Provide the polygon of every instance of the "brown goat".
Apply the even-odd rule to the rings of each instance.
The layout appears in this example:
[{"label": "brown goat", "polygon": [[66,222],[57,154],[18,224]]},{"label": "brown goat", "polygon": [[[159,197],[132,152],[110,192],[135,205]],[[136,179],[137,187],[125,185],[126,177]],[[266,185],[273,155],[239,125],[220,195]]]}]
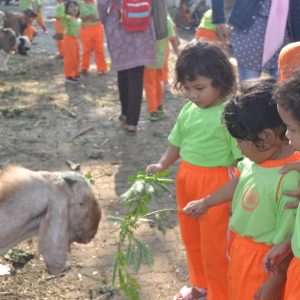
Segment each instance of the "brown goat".
[{"label": "brown goat", "polygon": [[23,240],[38,234],[39,250],[43,257],[50,274],[58,275],[64,266],[70,246],[71,242],[88,243],[96,234],[101,217],[101,212],[96,199],[88,182],[82,175],[74,172],[55,172],[33,171],[17,166],[11,166],[4,169],[0,177],[0,254],[3,254]]}]

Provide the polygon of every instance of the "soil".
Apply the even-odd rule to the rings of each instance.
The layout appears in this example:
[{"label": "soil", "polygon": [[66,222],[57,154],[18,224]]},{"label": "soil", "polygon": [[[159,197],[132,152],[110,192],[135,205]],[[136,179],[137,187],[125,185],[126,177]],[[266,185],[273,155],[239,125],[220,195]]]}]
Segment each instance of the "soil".
[{"label": "soil", "polygon": [[[65,269],[59,277],[52,277],[47,273],[44,262],[38,253],[36,237],[23,242],[18,247],[34,254],[34,258],[22,267],[12,269],[11,275],[0,276],[0,299],[109,299],[116,300],[127,299],[121,291],[111,285],[112,270],[118,237],[118,224],[107,220],[108,215],[121,215],[125,212],[118,197],[129,188],[128,176],[133,175],[139,170],[144,170],[147,164],[157,161],[167,145],[167,137],[184,102],[178,96],[166,91],[164,97],[165,115],[159,122],[149,122],[144,100],[137,134],[133,135],[124,131],[118,119],[120,113],[115,71],[104,75],[97,75],[93,64],[88,76],[82,77],[78,85],[65,84],[63,74],[63,61],[55,59],[56,47],[52,37],[54,20],[45,20],[49,32],[45,35],[38,27],[38,35],[27,57],[12,55],[9,61],[9,71],[0,75],[0,148],[0,165],[17,164],[35,170],[68,170],[67,160],[80,165],[82,174],[90,173],[94,180],[93,189],[99,200],[103,215],[96,237],[87,245],[73,244]],[[154,255],[154,267],[142,267],[141,271],[136,275],[141,287],[141,298],[146,300],[171,299],[183,285],[188,283],[185,256],[178,229],[177,217],[175,213],[169,213],[165,221],[166,235],[142,223],[138,231],[143,241],[148,244]],[[173,184],[171,188],[172,194],[151,203],[151,210],[166,208],[177,208]],[[44,16],[54,14],[55,4],[53,0],[44,1]],[[171,54],[170,70],[174,64],[175,57]],[[7,261],[0,257],[0,264],[10,265]],[[173,179],[177,170],[175,166],[171,175]],[[18,8],[12,4],[8,8],[13,10]]]}]

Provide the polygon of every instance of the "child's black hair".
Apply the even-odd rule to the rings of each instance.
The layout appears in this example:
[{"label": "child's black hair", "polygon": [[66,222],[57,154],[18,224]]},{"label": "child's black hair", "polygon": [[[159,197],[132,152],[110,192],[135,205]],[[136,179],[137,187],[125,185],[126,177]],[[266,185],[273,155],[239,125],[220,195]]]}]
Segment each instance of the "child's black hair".
[{"label": "child's black hair", "polygon": [[285,110],[290,112],[294,118],[296,120],[300,122],[300,72],[298,71],[289,77],[285,82],[278,86],[278,87],[275,92],[275,98],[279,106],[283,108]]},{"label": "child's black hair", "polygon": [[[65,3],[65,14],[66,14],[70,15],[69,8],[70,5],[73,4],[77,5],[79,9],[79,6],[79,5],[77,1],[75,0],[67,0]],[[76,17],[79,17],[80,13],[80,12],[78,8],[78,12]]]},{"label": "child's black hair", "polygon": [[199,75],[212,79],[212,86],[220,90],[221,96],[225,97],[234,91],[236,82],[234,70],[229,60],[220,47],[210,42],[200,40],[190,42],[181,52],[177,60],[175,70],[176,75],[175,82],[175,87],[178,91],[182,89],[186,81],[195,81]]},{"label": "child's black hair", "polygon": [[241,85],[241,92],[227,103],[225,106],[223,114],[223,118],[230,134],[235,138],[241,140],[253,141],[258,148],[260,140],[259,133],[266,129],[274,129],[279,128],[280,130],[278,134],[283,140],[285,137],[286,127],[278,114],[276,102],[273,97],[273,93],[276,86],[276,80],[272,78],[266,78],[262,79],[256,79],[244,81]]}]

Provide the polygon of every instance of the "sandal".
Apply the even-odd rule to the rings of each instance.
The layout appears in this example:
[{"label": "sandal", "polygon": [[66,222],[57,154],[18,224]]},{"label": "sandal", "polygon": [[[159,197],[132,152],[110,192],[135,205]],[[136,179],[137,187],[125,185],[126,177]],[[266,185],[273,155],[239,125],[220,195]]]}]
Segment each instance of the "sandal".
[{"label": "sandal", "polygon": [[194,287],[190,287],[184,286],[177,295],[174,296],[173,300],[206,300],[207,290],[203,288]]}]

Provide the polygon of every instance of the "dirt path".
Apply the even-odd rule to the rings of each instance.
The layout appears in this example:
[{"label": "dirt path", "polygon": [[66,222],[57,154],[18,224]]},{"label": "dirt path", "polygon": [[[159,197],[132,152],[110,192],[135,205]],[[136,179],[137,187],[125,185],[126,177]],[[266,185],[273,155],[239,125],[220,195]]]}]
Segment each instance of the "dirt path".
[{"label": "dirt path", "polygon": [[[104,76],[96,75],[93,71],[77,85],[64,85],[62,62],[54,59],[55,49],[54,42],[51,38],[53,31],[53,22],[47,21],[49,31],[47,36],[40,32],[27,58],[16,55],[12,56],[9,62],[9,73],[0,74],[0,166],[15,163],[32,169],[59,170],[68,169],[67,160],[80,164],[82,173],[90,172],[95,180],[94,189],[98,197],[104,215],[96,238],[88,245],[73,245],[65,270],[59,278],[50,278],[38,253],[36,239],[23,242],[19,247],[34,253],[35,258],[11,275],[0,277],[0,299],[126,299],[118,291],[111,287],[110,283],[117,238],[117,225],[106,220],[106,215],[123,215],[118,197],[129,187],[127,178],[138,170],[143,170],[148,163],[156,161],[165,149],[168,134],[183,103],[180,99],[167,92],[165,94],[165,117],[157,123],[150,123],[144,102],[138,134],[134,136],[128,134],[121,127],[118,120],[119,111],[118,94],[116,84],[116,74],[112,72]],[[140,229],[143,240],[148,243],[154,254],[154,266],[150,268],[144,267],[138,275],[143,300],[170,299],[187,280],[183,249],[179,235],[176,214],[169,214],[167,221],[168,230],[165,236],[153,228],[143,225]],[[153,210],[161,208],[176,208],[175,196],[168,196],[151,205]],[[51,0],[44,3],[45,15],[53,15],[55,3]],[[75,136],[84,129],[90,129],[84,134]],[[8,264],[0,256],[0,262]]]}]

